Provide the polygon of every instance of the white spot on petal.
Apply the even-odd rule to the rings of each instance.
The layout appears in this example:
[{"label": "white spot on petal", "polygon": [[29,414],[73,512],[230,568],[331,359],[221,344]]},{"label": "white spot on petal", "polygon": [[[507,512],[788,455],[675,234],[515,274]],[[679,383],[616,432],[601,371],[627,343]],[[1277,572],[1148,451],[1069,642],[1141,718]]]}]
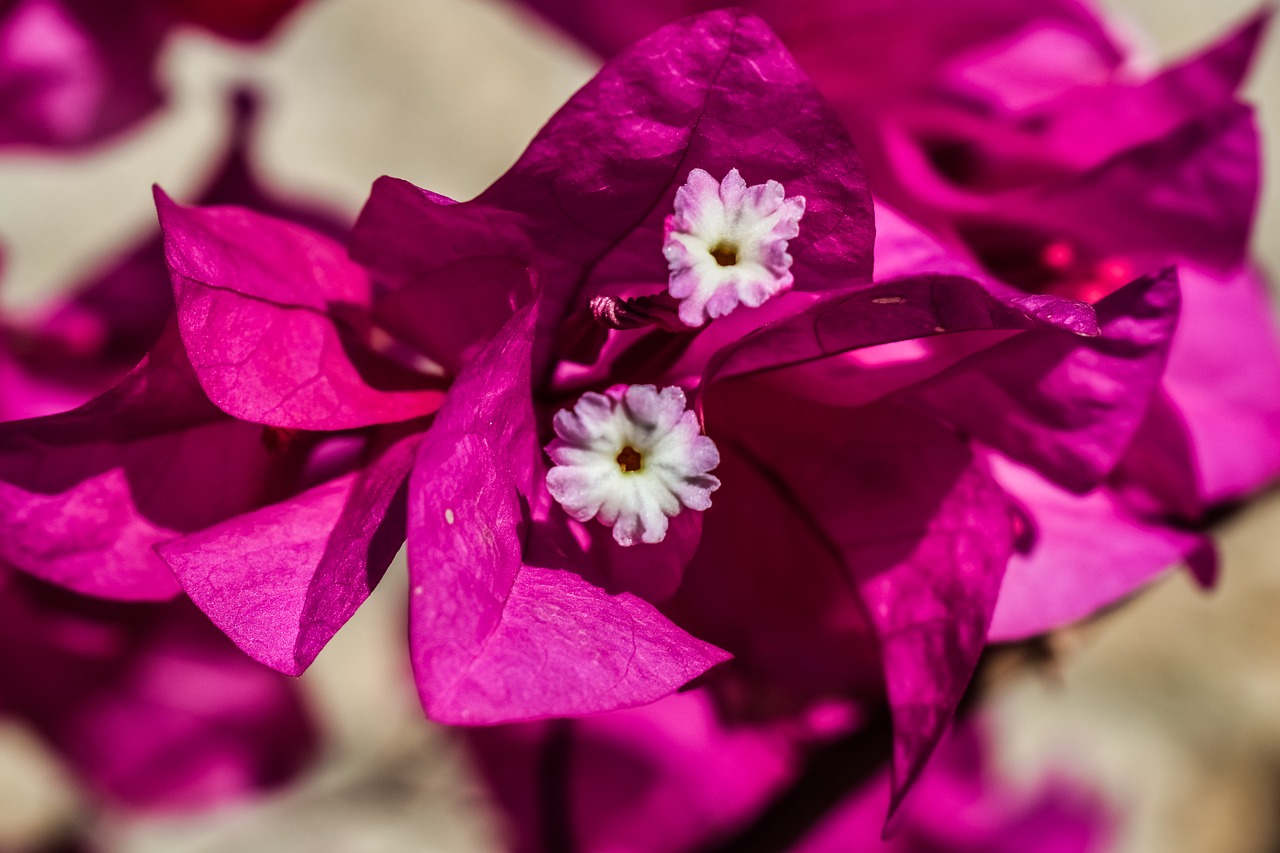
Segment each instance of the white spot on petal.
[{"label": "white spot on petal", "polygon": [[446,508],[444,514],[445,519],[447,524],[452,525],[455,523],[455,515],[454,511],[450,508]]}]

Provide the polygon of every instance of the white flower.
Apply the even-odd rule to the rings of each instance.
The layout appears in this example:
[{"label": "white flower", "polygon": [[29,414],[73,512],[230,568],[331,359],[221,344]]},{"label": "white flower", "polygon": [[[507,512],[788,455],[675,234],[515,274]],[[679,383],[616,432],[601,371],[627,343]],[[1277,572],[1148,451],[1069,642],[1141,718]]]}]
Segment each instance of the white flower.
[{"label": "white flower", "polygon": [[687,410],[684,392],[676,386],[657,390],[653,385],[632,385],[618,392],[584,394],[571,410],[560,410],[553,419],[557,438],[546,449],[555,465],[547,474],[547,489],[571,517],[584,522],[594,518],[613,529],[613,538],[622,546],[663,541],[669,520],[685,509],[703,511],[711,506],[710,493],[721,485],[717,478],[707,473],[719,464],[719,452],[711,439],[701,434],[695,412]]},{"label": "white flower", "polygon": [[782,185],[775,181],[749,187],[735,168],[720,183],[704,170],[694,169],[675,195],[674,214],[666,218],[663,252],[669,266],[669,293],[680,302],[678,316],[687,326],[698,327],[711,318],[727,315],[740,303],[754,308],[792,285],[791,257],[787,252],[787,241],[799,234],[799,221],[805,210],[804,196],[786,197]]}]

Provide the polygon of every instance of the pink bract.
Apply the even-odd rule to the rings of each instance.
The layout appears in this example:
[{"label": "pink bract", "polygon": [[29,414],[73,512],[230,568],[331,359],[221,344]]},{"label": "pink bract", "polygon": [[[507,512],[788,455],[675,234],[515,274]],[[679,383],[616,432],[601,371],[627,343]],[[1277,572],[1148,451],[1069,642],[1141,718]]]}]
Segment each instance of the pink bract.
[{"label": "pink bract", "polygon": [[0,567],[0,713],[27,722],[62,755],[88,788],[112,804],[144,809],[193,809],[238,799],[284,783],[307,764],[316,746],[316,731],[294,684],[244,657],[188,602],[124,604],[84,598]]}]

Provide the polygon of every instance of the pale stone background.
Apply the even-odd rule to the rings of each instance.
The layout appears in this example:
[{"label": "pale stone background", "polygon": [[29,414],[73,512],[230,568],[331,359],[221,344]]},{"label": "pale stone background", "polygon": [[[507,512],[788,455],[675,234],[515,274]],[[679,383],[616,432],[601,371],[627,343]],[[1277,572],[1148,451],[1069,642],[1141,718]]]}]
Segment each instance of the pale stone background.
[{"label": "pale stone background", "polygon": [[[252,80],[270,93],[257,153],[277,188],[354,214],[373,179],[386,172],[461,199],[477,193],[510,164],[542,122],[595,68],[588,55],[495,0],[315,0],[263,51],[246,53],[195,35],[178,40],[164,63],[178,93],[172,109],[131,138],[76,160],[0,157],[0,236],[8,252],[0,303],[10,310],[29,310],[154,222],[149,186],[156,181],[177,195],[191,190],[227,131],[220,95],[235,81]],[[1003,754],[1011,774],[1031,777],[1048,761],[1099,783],[1127,813],[1117,847],[1126,853],[1263,853],[1280,847],[1280,601],[1280,496],[1263,502],[1224,529],[1224,584],[1206,597],[1177,575],[1119,614],[1059,639],[1066,663],[1052,676],[1024,680],[1003,691],[999,704]],[[501,849],[500,837],[482,795],[446,735],[423,722],[405,674],[402,563],[302,680],[331,734],[318,768],[295,788],[262,802],[195,817],[144,819],[94,815],[69,787],[64,773],[31,737],[14,725],[0,725],[0,849],[24,849],[80,821],[93,821],[109,850],[131,853],[487,851]],[[1110,5],[1161,59],[1178,56],[1215,36],[1255,7],[1250,0],[1112,0]],[[1280,44],[1273,38],[1250,87],[1268,133],[1269,163],[1280,163]],[[1271,270],[1280,270],[1280,190],[1270,180],[1257,246]]]}]

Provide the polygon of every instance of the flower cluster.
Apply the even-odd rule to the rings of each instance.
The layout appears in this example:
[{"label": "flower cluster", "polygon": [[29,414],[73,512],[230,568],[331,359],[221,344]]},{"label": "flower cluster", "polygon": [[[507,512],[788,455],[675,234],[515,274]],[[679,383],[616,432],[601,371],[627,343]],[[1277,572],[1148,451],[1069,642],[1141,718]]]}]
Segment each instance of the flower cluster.
[{"label": "flower cluster", "polygon": [[[732,831],[800,776],[801,753],[887,719],[889,767],[798,850],[846,849],[866,843],[919,779],[920,799],[900,812],[900,849],[1017,849],[1029,837],[1081,850],[1102,823],[1099,811],[1055,790],[984,827],[920,822],[924,802],[984,797],[978,734],[961,727],[926,774],[989,643],[1035,636],[1093,614],[1182,560],[1208,585],[1217,569],[1206,525],[1216,511],[1280,475],[1280,347],[1246,246],[1258,183],[1255,127],[1235,93],[1262,28],[1260,19],[1206,53],[1148,79],[1129,78],[1113,40],[1076,4],[902,2],[899,15],[817,0],[677,18],[696,3],[645,4],[622,15],[610,3],[539,1],[534,5],[612,58],[542,129],[510,171],[465,203],[390,177],[378,180],[351,234],[265,198],[234,154],[202,205],[183,206],[156,189],[161,237],[69,302],[42,331],[0,326],[8,351],[0,353],[0,497],[0,601],[5,632],[33,617],[25,602],[82,593],[139,640],[117,656],[125,684],[165,674],[147,657],[198,634],[181,592],[250,658],[289,676],[302,673],[369,595],[407,541],[410,657],[423,709],[435,722],[498,727],[472,736],[500,799],[526,824],[534,753],[557,743],[557,718],[583,717],[568,785],[594,804],[568,819],[589,850],[650,832],[641,850],[678,850]],[[266,672],[256,672],[244,703],[276,704],[263,727],[293,721],[273,747],[306,752],[308,726]],[[46,712],[39,689],[23,708],[72,752],[114,722]],[[88,351],[98,373],[66,383],[48,365]],[[22,2],[6,15],[69,14],[74,4]],[[109,125],[90,112],[74,116],[74,136],[88,138]],[[137,4],[176,14],[215,13],[201,3]],[[261,757],[238,741],[208,761]],[[835,708],[835,728],[813,722]]]},{"label": "flower cluster", "polygon": [[[904,0],[888,15],[877,5],[814,0],[791,5],[761,0],[744,4],[770,22],[854,135],[877,193],[878,272],[958,271],[977,278],[994,294],[1054,294],[1096,303],[1143,271],[1177,267],[1183,308],[1156,396],[1138,413],[1122,459],[1099,481],[994,459],[996,477],[1029,513],[1032,532],[1011,560],[992,637],[1020,639],[1080,618],[1132,591],[1170,565],[1186,560],[1206,583],[1215,572],[1211,541],[1197,533],[1218,510],[1264,487],[1279,476],[1280,356],[1264,280],[1246,254],[1260,182],[1257,133],[1251,109],[1237,97],[1269,16],[1261,12],[1211,48],[1155,74],[1144,74],[1089,9],[1075,2],[946,4],[928,0]],[[655,26],[698,10],[701,4],[675,0],[621,16],[595,0],[528,0],[529,4],[600,53],[611,54]],[[927,226],[931,239],[922,244],[913,222]],[[1000,399],[974,400],[973,414]],[[1105,564],[1104,577],[1079,567]]]}]

